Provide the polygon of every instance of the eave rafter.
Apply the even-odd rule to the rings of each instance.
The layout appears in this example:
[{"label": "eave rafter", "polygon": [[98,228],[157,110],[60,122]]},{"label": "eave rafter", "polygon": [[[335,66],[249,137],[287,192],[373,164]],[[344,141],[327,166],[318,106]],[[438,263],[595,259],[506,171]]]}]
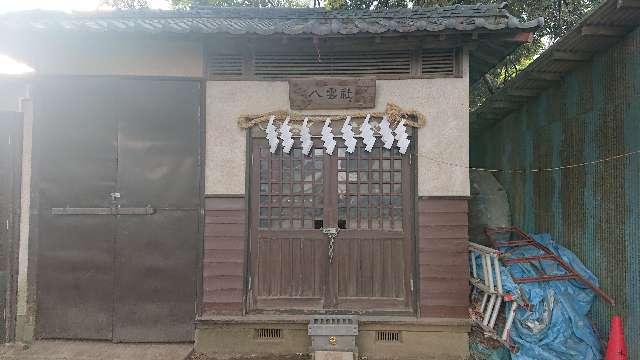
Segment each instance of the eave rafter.
[{"label": "eave rafter", "polygon": [[617,8],[619,9],[624,8],[640,8],[640,0],[618,0],[617,4]]},{"label": "eave rafter", "polygon": [[625,27],[616,26],[596,25],[586,25],[581,27],[580,31],[582,36],[612,37],[622,37],[628,33],[628,29]]}]

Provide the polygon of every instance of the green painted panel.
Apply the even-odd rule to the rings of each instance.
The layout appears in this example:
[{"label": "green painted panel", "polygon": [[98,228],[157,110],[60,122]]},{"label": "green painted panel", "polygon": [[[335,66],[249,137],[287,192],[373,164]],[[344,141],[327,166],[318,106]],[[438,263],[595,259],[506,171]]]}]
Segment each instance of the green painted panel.
[{"label": "green painted panel", "polygon": [[[616,306],[610,306],[598,299],[592,311],[592,317],[600,334],[607,340],[610,317],[617,313],[623,316],[631,359],[640,359],[638,344],[640,337],[640,154],[628,157],[550,172],[529,172],[525,174],[499,173],[497,177],[509,195],[514,224],[528,231],[550,232],[557,241],[574,251],[599,278],[603,289],[617,300]],[[640,30],[636,30],[621,42],[567,75],[563,81],[534,99],[490,129],[471,138],[472,151],[483,154],[487,157],[475,157],[471,165],[482,167],[533,169],[588,162],[640,149]]]}]

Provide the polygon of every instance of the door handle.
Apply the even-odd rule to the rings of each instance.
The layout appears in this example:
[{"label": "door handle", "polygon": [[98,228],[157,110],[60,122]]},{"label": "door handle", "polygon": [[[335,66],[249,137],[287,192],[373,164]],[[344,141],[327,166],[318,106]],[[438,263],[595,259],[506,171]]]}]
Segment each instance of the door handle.
[{"label": "door handle", "polygon": [[325,234],[328,238],[329,243],[328,246],[328,254],[329,264],[333,263],[335,252],[335,240],[339,231],[339,228],[335,227],[331,227],[333,228],[323,228],[321,229],[324,235]]},{"label": "door handle", "polygon": [[152,215],[156,213],[156,209],[148,205],[148,206],[141,208],[122,208],[117,206],[113,207],[97,208],[73,208],[69,207],[61,208],[51,208],[51,215]]}]

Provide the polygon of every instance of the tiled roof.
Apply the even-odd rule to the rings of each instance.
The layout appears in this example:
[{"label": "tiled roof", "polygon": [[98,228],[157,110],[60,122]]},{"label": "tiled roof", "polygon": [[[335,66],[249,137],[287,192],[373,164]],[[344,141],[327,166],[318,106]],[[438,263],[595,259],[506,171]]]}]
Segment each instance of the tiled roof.
[{"label": "tiled roof", "polygon": [[460,5],[425,8],[378,10],[340,10],[276,8],[221,8],[199,7],[188,10],[163,11],[159,10],[122,10],[87,13],[67,13],[39,11],[22,12],[0,15],[0,30],[11,31],[115,32],[216,34],[214,33],[271,35],[275,34],[298,35],[329,35],[367,33],[375,34],[390,32],[408,33],[416,32],[463,31],[487,31],[516,29],[533,29],[543,24],[541,18],[528,22],[523,22],[512,16],[508,11],[505,3],[484,5]]}]

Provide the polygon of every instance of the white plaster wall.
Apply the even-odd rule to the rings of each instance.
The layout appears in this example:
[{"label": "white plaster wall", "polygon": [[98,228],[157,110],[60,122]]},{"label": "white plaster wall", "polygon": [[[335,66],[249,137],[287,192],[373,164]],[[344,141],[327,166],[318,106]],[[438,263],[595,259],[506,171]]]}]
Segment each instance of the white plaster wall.
[{"label": "white plaster wall", "polygon": [[12,39],[4,41],[0,36],[0,53],[5,53],[19,61],[23,62],[35,69],[37,74],[70,75],[111,75],[203,77],[203,48],[200,41],[192,41],[145,38],[108,38],[57,37],[45,38]]},{"label": "white plaster wall", "polygon": [[245,166],[246,132],[237,125],[238,117],[243,114],[267,112],[272,110],[289,108],[288,91],[288,82],[232,81],[212,81],[207,83],[206,92],[206,119],[205,192],[209,194],[245,194]]},{"label": "white plaster wall", "polygon": [[[382,111],[388,102],[392,102],[406,109],[416,109],[427,116],[427,125],[418,130],[418,196],[469,196],[468,156],[469,146],[469,99],[468,61],[465,55],[463,78],[392,80],[377,80],[376,108],[371,111]],[[237,126],[238,115],[276,110],[289,110],[288,82],[232,81],[212,81],[207,83],[206,140],[205,190],[207,194],[245,194],[245,150],[246,142],[245,131]],[[350,111],[333,111],[321,110],[314,113],[327,114],[344,114]],[[444,165],[429,159],[454,163],[460,166]],[[314,110],[305,113],[313,114]]]}]

